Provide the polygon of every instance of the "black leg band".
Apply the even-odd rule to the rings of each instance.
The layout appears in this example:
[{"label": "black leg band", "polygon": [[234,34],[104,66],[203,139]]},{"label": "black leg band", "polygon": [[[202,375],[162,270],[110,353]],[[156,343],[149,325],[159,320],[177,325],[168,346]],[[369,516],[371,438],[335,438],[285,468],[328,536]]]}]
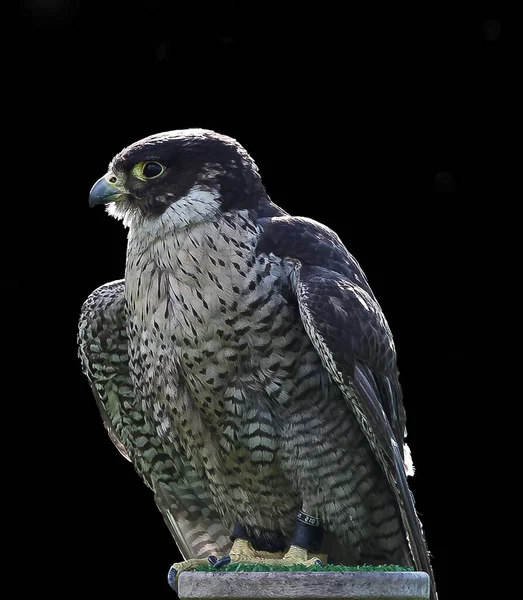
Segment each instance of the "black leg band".
[{"label": "black leg band", "polygon": [[260,533],[260,535],[255,537],[248,534],[246,528],[238,522],[236,522],[230,539],[234,542],[236,538],[246,540],[251,542],[256,550],[271,552],[283,551],[287,545],[284,537],[280,532],[265,530]]},{"label": "black leg band", "polygon": [[233,543],[237,538],[241,539],[244,539],[248,541],[252,541],[250,537],[247,533],[245,527],[238,522],[236,522],[234,526],[233,531],[230,537],[230,539]]},{"label": "black leg band", "polygon": [[323,529],[321,526],[319,518],[310,516],[302,511],[298,511],[296,518],[296,528],[290,544],[298,546],[312,552],[320,551],[323,538]]}]

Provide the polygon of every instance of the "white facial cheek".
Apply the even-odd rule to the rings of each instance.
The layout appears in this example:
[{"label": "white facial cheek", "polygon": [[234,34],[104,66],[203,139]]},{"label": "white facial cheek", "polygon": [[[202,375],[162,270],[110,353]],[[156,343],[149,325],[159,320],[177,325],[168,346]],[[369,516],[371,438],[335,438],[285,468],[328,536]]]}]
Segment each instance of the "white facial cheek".
[{"label": "white facial cheek", "polygon": [[[143,234],[154,236],[170,231],[179,230],[206,220],[213,217],[220,208],[220,195],[218,191],[200,186],[195,186],[183,197],[171,204],[161,216],[145,216],[138,210],[127,202],[119,203],[111,203],[106,206],[107,213],[113,217],[122,221],[125,227],[130,228],[132,236]],[[164,198],[168,200],[169,193]]]},{"label": "white facial cheek", "polygon": [[187,195],[172,203],[166,211],[156,219],[152,219],[148,221],[147,225],[152,233],[153,228],[157,231],[160,229],[180,229],[196,223],[202,222],[212,217],[218,210],[220,206],[220,196],[218,191],[194,187],[189,191]]}]

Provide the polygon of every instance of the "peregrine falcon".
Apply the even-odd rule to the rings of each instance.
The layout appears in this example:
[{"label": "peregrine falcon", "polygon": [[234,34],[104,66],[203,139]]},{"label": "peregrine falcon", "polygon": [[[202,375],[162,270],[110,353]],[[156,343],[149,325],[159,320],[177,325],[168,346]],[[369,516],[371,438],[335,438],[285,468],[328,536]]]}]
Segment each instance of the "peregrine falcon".
[{"label": "peregrine falcon", "polygon": [[290,216],[270,200],[253,159],[236,140],[209,130],[187,129],[154,134],[130,145],[112,159],[107,173],[92,186],[89,205],[102,205],[129,230],[124,279],[102,285],[91,294],[82,307],[78,338],[80,358],[111,440],[132,463],[149,488],[185,560],[172,566],[168,577],[174,586],[178,573],[210,560],[217,568],[231,560],[311,564],[326,561],[348,565],[396,563],[427,572],[431,578],[431,600],[437,599],[427,546],[406,479],[413,469],[405,439],[406,422],[392,333],[362,269],[333,230],[309,218]]}]

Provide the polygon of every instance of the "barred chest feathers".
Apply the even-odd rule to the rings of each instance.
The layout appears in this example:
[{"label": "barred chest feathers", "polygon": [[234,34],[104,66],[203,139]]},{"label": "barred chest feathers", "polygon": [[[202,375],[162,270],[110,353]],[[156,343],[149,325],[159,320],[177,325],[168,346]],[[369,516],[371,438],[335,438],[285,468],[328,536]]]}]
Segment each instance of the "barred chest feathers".
[{"label": "barred chest feathers", "polygon": [[[238,361],[256,360],[256,378],[266,375],[263,382],[250,382],[266,385],[268,390],[278,387],[274,364],[283,369],[287,360],[292,366],[297,354],[289,351],[289,345],[301,332],[296,311],[284,298],[283,276],[291,265],[272,255],[256,256],[255,249],[260,230],[244,210],[231,216],[201,223],[187,229],[170,231],[167,235],[148,240],[130,236],[126,272],[126,296],[129,313],[129,325],[140,342],[136,363],[140,362],[140,385],[150,383],[150,393],[167,369],[170,383],[182,374],[192,400],[203,411],[220,409],[216,399],[233,386]],[[242,364],[242,387],[249,382],[250,374],[249,364]]]},{"label": "barred chest feathers", "polygon": [[260,230],[244,210],[231,217],[205,222],[189,229],[177,230],[153,240],[130,237],[128,250],[126,272],[126,297],[131,315],[142,328],[160,328],[188,346],[200,344],[202,335],[214,339],[216,326],[237,317],[233,330],[240,331],[251,325],[253,313],[266,317],[282,299],[276,290],[281,288],[282,273],[285,266],[278,257],[264,255],[256,256],[255,249]]}]

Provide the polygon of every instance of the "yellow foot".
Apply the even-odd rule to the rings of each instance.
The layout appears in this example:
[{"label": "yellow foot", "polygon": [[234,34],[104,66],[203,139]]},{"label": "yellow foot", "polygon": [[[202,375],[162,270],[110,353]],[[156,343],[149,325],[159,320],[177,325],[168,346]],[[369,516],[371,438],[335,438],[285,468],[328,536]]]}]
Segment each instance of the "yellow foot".
[{"label": "yellow foot", "polygon": [[325,566],[327,563],[327,554],[321,553],[312,553],[301,547],[292,544],[283,558],[280,564],[289,565],[299,565],[310,566],[316,564],[320,566]]},{"label": "yellow foot", "polygon": [[298,546],[291,545],[287,552],[269,552],[256,550],[249,541],[237,538],[234,542],[228,555],[218,558],[214,556],[200,559],[191,559],[178,563],[174,563],[171,567],[168,574],[169,585],[176,590],[178,577],[182,572],[190,570],[197,566],[212,564],[216,569],[232,563],[242,563],[266,565],[297,565],[310,566],[316,564],[321,566],[327,564],[327,555],[320,553],[310,553],[305,549]]},{"label": "yellow foot", "polygon": [[236,539],[228,555],[213,563],[216,568],[232,563],[243,563],[269,565],[297,565],[310,566],[314,564],[324,565],[327,561],[327,556],[323,554],[310,553],[305,549],[298,546],[291,545],[289,549],[286,553],[280,552],[268,552],[255,550],[250,542],[242,539]]}]

